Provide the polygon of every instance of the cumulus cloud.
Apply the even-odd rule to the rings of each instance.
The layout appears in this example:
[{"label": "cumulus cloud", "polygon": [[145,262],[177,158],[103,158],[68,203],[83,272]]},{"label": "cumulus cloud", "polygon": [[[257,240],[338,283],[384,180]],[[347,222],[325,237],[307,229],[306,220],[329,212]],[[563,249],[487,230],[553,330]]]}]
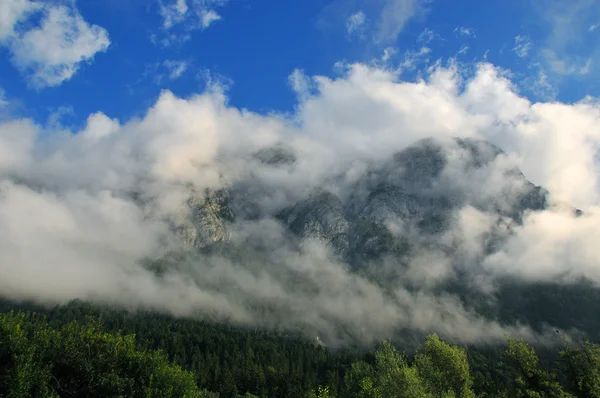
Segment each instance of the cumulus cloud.
[{"label": "cumulus cloud", "polygon": [[15,29],[16,23],[24,18],[29,14],[37,10],[41,7],[41,4],[32,2],[28,0],[9,0],[0,4],[0,27],[0,41],[5,41],[16,34]]},{"label": "cumulus cloud", "polygon": [[[574,104],[531,102],[517,93],[508,72],[482,62],[470,76],[456,63],[435,66],[420,80],[403,82],[399,71],[358,64],[346,65],[344,74],[336,79],[294,72],[289,81],[300,99],[293,115],[259,114],[231,107],[218,84],[201,94],[182,99],[165,90],[143,117],[120,122],[100,112],[90,115],[82,131],[50,130],[27,119],[15,118],[0,122],[0,291],[3,296],[41,301],[63,301],[79,297],[129,308],[153,308],[185,316],[201,316],[247,324],[325,333],[331,341],[370,341],[391,336],[397,330],[435,331],[458,342],[501,340],[506,333],[534,339],[527,325],[502,323],[482,316],[449,292],[441,294],[439,287],[456,279],[459,274],[485,292],[493,291],[497,279],[508,275],[530,281],[569,280],[582,275],[599,284],[596,233],[599,192],[596,161],[600,135],[600,102],[591,98]],[[341,203],[363,200],[377,181],[393,183],[403,171],[393,164],[393,155],[430,136],[445,147],[447,165],[434,184],[419,192],[448,196],[461,207],[453,211],[448,229],[434,241],[415,234],[416,250],[409,259],[389,258],[365,265],[363,270],[352,269],[327,243],[317,239],[297,240],[276,215],[321,189],[334,193]],[[256,205],[247,219],[238,220],[225,233],[209,213],[190,210],[190,204],[204,200],[203,192],[228,187]],[[181,232],[172,223],[190,218],[230,242],[227,251],[180,252]],[[528,187],[517,168],[531,181],[550,189],[553,209],[524,215],[521,225],[510,217],[514,200]],[[274,146],[292,151],[295,162],[275,167],[258,162],[255,153]],[[371,215],[381,218],[392,237],[415,233],[388,211]],[[506,151],[496,157],[494,147],[456,143],[453,136],[485,140]],[[572,211],[561,210],[561,202],[584,208],[586,216],[575,218]],[[505,244],[489,257],[486,248],[498,236]]]},{"label": "cumulus cloud", "polygon": [[313,83],[309,77],[307,77],[303,71],[299,69],[295,69],[288,78],[288,81],[292,89],[296,94],[300,102],[303,102],[310,97],[311,93],[313,89]]},{"label": "cumulus cloud", "polygon": [[598,282],[600,269],[598,265],[597,254],[593,248],[593,243],[598,237],[598,208],[592,207],[587,210],[589,214],[581,218],[574,218],[570,212],[557,210],[533,214],[527,218],[525,226],[518,230],[516,235],[510,238],[502,250],[486,258],[483,265],[493,273],[514,276],[524,280],[549,282],[553,281],[572,282],[586,276]]},{"label": "cumulus cloud", "polygon": [[[81,67],[85,63],[91,62],[97,53],[106,51],[110,44],[107,31],[102,27],[88,23],[73,5],[53,4],[28,0],[6,0],[0,6],[0,43],[10,50],[13,64],[28,78],[31,85],[37,88],[57,86],[70,79]],[[24,24],[34,16],[39,18],[39,23],[34,26]]]}]

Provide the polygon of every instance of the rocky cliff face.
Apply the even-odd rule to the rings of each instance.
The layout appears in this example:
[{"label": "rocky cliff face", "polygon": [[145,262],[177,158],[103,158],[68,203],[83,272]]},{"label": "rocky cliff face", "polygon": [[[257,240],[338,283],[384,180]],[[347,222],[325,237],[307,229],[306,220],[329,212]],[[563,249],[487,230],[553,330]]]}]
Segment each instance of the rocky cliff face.
[{"label": "rocky cliff face", "polygon": [[[438,236],[448,229],[451,224],[454,211],[468,205],[488,213],[511,219],[516,223],[520,223],[525,212],[545,209],[548,205],[548,192],[527,181],[519,170],[509,169],[502,172],[510,175],[508,187],[498,187],[499,197],[487,197],[462,187],[453,180],[475,175],[483,181],[494,169],[491,165],[504,154],[500,149],[488,143],[469,139],[456,139],[446,142],[425,139],[374,165],[350,187],[345,188],[351,192],[343,199],[322,188],[316,188],[312,193],[272,216],[280,221],[289,232],[300,239],[317,239],[331,246],[334,252],[347,261],[356,264],[362,260],[380,257],[386,254],[398,254],[406,252],[410,246],[407,241],[411,235]],[[175,222],[176,228],[184,247],[200,249],[228,241],[235,222],[250,217],[261,193],[251,187],[239,185],[212,192],[191,195]],[[263,149],[256,154],[256,159],[269,167],[290,167],[296,160],[294,154],[282,147]]]},{"label": "rocky cliff face", "polygon": [[196,248],[197,249],[205,248],[214,244],[227,241],[230,235],[229,227],[235,216],[230,204],[231,201],[228,190],[221,190],[214,192],[206,192],[202,194],[196,193],[190,196],[183,207],[175,216],[173,222],[175,226],[176,233],[181,240],[183,247],[187,250]]}]

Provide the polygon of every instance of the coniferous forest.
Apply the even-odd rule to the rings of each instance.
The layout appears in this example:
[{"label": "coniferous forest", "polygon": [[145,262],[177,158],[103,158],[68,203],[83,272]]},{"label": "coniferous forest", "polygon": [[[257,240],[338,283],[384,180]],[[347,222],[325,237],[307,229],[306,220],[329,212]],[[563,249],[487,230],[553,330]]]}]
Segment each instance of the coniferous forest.
[{"label": "coniferous forest", "polygon": [[525,342],[508,337],[504,346],[463,347],[445,343],[435,334],[428,336],[411,355],[387,341],[372,349],[348,348],[332,350],[299,336],[246,329],[191,320],[183,320],[154,313],[129,313],[122,311],[99,309],[79,300],[51,309],[5,303],[0,318],[0,397],[120,397],[489,397],[600,397],[600,346],[587,341],[574,343],[566,341],[560,346],[534,348]]}]

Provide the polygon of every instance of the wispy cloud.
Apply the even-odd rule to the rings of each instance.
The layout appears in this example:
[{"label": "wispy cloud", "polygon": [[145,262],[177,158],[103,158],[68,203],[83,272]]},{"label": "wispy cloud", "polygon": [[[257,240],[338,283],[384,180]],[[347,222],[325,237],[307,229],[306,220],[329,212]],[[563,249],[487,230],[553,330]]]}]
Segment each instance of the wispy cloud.
[{"label": "wispy cloud", "polygon": [[176,79],[182,76],[189,67],[189,61],[185,61],[165,60],[162,65],[167,69],[169,75],[168,75],[170,79]]},{"label": "wispy cloud", "polygon": [[376,45],[380,50],[393,45],[410,21],[424,17],[429,11],[429,5],[434,0],[333,0],[321,10],[317,23],[320,28],[329,32],[342,33],[348,37],[357,36],[368,41],[370,45]]},{"label": "wispy cloud", "polygon": [[534,73],[526,78],[523,83],[523,87],[531,92],[538,98],[543,101],[554,101],[558,94],[558,88],[550,80],[550,78],[541,64],[538,62],[531,65],[530,68]]},{"label": "wispy cloud", "polygon": [[570,75],[579,75],[581,76],[589,74],[593,65],[592,57],[587,58],[575,55],[567,56],[562,56],[552,49],[546,48],[541,53],[544,60],[552,71],[558,74],[567,76]]},{"label": "wispy cloud", "polygon": [[426,45],[433,41],[436,36],[433,30],[425,28],[422,32],[421,32],[417,38],[417,43],[422,45]]},{"label": "wispy cloud", "polygon": [[135,86],[147,80],[151,80],[155,85],[161,85],[180,78],[188,71],[192,63],[190,60],[172,60],[168,59],[160,62],[146,64],[142,75],[136,82],[131,85],[131,87]]},{"label": "wispy cloud", "polygon": [[88,23],[74,6],[74,2],[55,3],[24,0],[3,0],[0,4],[0,43],[10,51],[12,62],[28,80],[31,86],[38,88],[57,86],[72,78],[82,65],[91,61],[97,53],[106,51],[110,44],[108,33],[104,28]]},{"label": "wispy cloud", "polygon": [[461,36],[470,37],[475,37],[475,35],[476,33],[474,28],[472,28],[461,26],[457,26],[454,30],[455,33]]},{"label": "wispy cloud", "polygon": [[177,0],[173,3],[168,3],[166,4],[161,1],[159,4],[159,12],[163,19],[163,26],[166,30],[174,26],[174,25],[183,21],[189,9],[186,0]]},{"label": "wispy cloud", "polygon": [[470,47],[467,45],[462,45],[457,54],[459,55],[463,55],[467,53],[468,52]]},{"label": "wispy cloud", "polygon": [[0,88],[0,108],[5,107],[7,104],[8,106],[8,101],[7,101],[5,96],[5,92],[4,90]]},{"label": "wispy cloud", "polygon": [[588,30],[591,32],[595,31],[600,25],[596,24],[594,24],[590,26]]},{"label": "wispy cloud", "polygon": [[405,51],[404,58],[400,64],[400,67],[405,70],[412,71],[416,69],[420,64],[427,63],[429,60],[429,56],[431,52],[431,49],[427,47],[422,47],[417,51]]},{"label": "wispy cloud", "polygon": [[159,13],[163,21],[162,27],[163,31],[162,35],[153,34],[150,39],[155,43],[167,46],[177,43],[185,42],[191,38],[190,32],[196,30],[204,30],[210,27],[214,23],[222,19],[222,17],[217,11],[217,9],[226,5],[229,0],[158,0],[159,9]]},{"label": "wispy cloud", "polygon": [[533,41],[527,36],[520,36],[520,35],[515,37],[515,45],[512,50],[517,54],[518,57],[523,58],[528,56],[533,46]]},{"label": "wispy cloud", "polygon": [[349,17],[346,22],[346,32],[349,37],[356,36],[361,37],[359,38],[364,38],[364,33],[366,21],[366,14],[362,11],[358,11]]},{"label": "wispy cloud", "polygon": [[558,75],[585,75],[595,68],[600,58],[600,47],[588,44],[585,39],[586,32],[593,31],[599,26],[595,24],[600,16],[600,3],[594,0],[574,0],[567,2],[556,0],[549,0],[544,3],[543,8],[539,8],[540,13],[547,24],[548,32],[540,52],[541,62],[545,63],[548,71]]},{"label": "wispy cloud", "polygon": [[398,36],[403,30],[408,21],[417,16],[422,15],[428,11],[428,6],[431,0],[386,0],[382,11],[381,11],[379,23],[376,35],[376,41],[381,42],[387,42],[396,40]]}]

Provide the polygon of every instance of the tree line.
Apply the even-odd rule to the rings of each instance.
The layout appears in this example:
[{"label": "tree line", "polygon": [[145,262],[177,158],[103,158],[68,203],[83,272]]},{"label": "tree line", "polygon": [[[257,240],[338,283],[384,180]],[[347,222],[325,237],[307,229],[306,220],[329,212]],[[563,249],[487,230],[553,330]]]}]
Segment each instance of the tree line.
[{"label": "tree line", "polygon": [[600,397],[600,346],[591,342],[565,343],[550,350],[532,347],[524,341],[508,338],[504,346],[484,347],[463,347],[447,343],[434,334],[428,337],[410,356],[387,340],[371,351],[354,348],[332,351],[300,336],[288,333],[261,331],[200,321],[180,319],[151,312],[130,314],[123,311],[100,309],[80,301],[49,309],[0,302],[0,397],[301,397],[305,398],[348,397],[382,398],[391,397]]}]

